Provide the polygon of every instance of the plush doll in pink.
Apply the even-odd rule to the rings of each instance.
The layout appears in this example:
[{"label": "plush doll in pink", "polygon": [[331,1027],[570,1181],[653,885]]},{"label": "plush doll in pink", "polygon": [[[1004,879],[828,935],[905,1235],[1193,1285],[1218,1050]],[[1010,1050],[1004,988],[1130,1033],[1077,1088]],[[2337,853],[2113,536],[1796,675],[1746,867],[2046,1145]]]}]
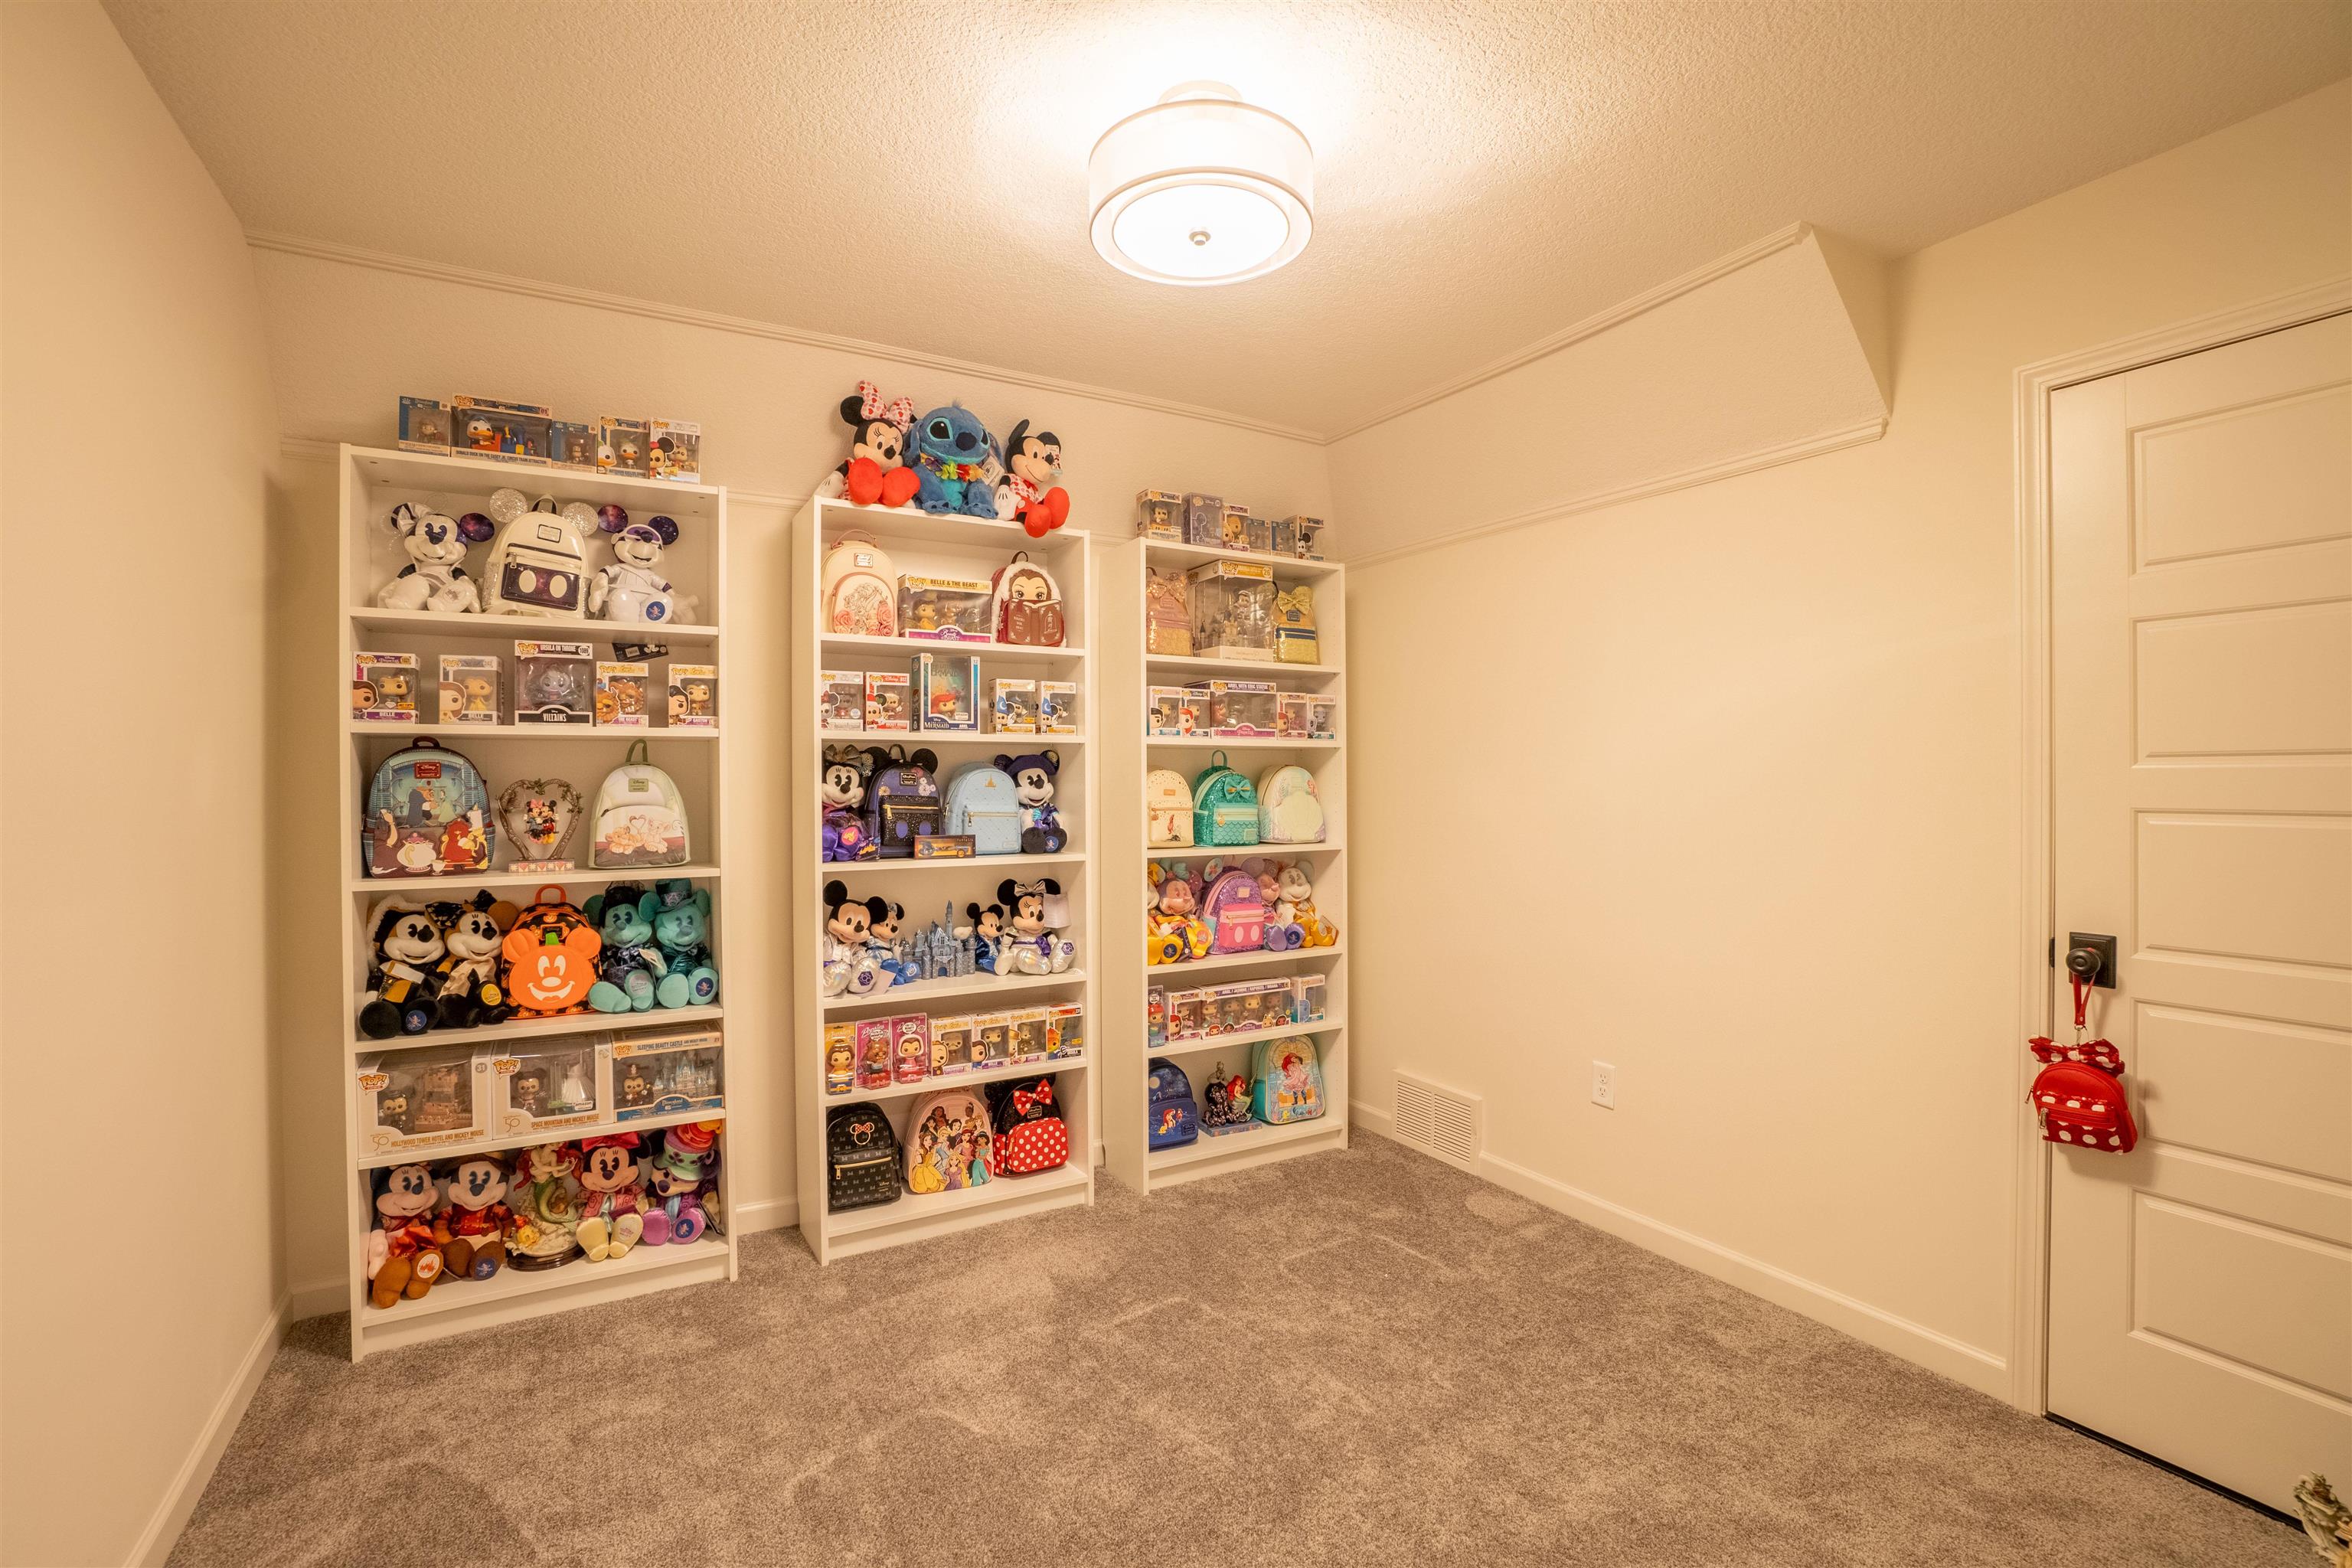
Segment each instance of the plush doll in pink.
[{"label": "plush doll in pink", "polygon": [[819,493],[828,498],[845,498],[858,505],[905,506],[914,499],[919,482],[917,471],[908,465],[907,434],[914,419],[911,399],[884,400],[872,382],[859,381],[857,394],[841,401],[839,416],[853,429],[852,454],[823,484]]},{"label": "plush doll in pink", "polygon": [[639,1138],[634,1131],[601,1135],[583,1140],[580,1145],[580,1220],[575,1232],[576,1239],[591,1262],[622,1258],[637,1244],[644,1232],[644,1175],[637,1156]]}]

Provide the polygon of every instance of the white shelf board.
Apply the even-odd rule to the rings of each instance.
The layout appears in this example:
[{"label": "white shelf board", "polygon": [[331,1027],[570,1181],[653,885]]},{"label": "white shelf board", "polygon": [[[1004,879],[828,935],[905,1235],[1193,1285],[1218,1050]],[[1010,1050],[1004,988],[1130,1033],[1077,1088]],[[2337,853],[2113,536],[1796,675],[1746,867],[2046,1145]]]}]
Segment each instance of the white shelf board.
[{"label": "white shelf board", "polygon": [[1075,969],[1050,975],[1016,974],[1001,978],[985,973],[954,979],[915,982],[863,996],[837,995],[823,997],[822,1007],[826,1014],[869,1010],[883,1014],[920,1010],[922,1003],[962,996],[991,996],[1085,983],[1087,972]]},{"label": "white shelf board", "polygon": [[1223,737],[1196,734],[1190,736],[1147,736],[1147,747],[1151,750],[1189,750],[1193,751],[1238,750],[1334,751],[1343,743],[1336,739],[1313,739],[1295,737]]},{"label": "white shelf board", "polygon": [[[720,1019],[724,1014],[723,1005],[617,1014],[587,1013],[514,1021],[467,1029],[438,1029],[380,1040],[359,1037],[350,1045],[352,1056],[436,1047],[478,1046],[509,1040],[589,1033],[698,1026]],[[355,1016],[364,997],[353,1001],[351,1011]]]},{"label": "white shelf board", "polygon": [[1245,1131],[1213,1136],[1203,1133],[1192,1144],[1151,1152],[1148,1158],[1153,1174],[1184,1166],[1248,1155],[1272,1147],[1344,1131],[1344,1124],[1328,1116],[1310,1121],[1276,1125],[1260,1124]]},{"label": "white shelf board", "polygon": [[1343,1017],[1330,1017],[1314,1023],[1292,1024],[1261,1029],[1169,1040],[1156,1047],[1146,1046],[1148,1055],[1157,1057],[1189,1055],[1234,1047],[1247,1047],[1260,1041],[1339,1032],[1346,1025]]},{"label": "white shelf board", "polygon": [[1270,552],[1146,540],[1146,560],[1151,565],[1190,567],[1222,559],[1260,563],[1271,567],[1278,580],[1310,580],[1336,574],[1345,570],[1340,563],[1309,559]]},{"label": "white shelf board", "polygon": [[1003,867],[1010,868],[1063,866],[1083,864],[1087,857],[1084,851],[1067,851],[1056,854],[1018,854],[824,862],[826,877],[949,868]]},{"label": "white shelf board", "polygon": [[1288,857],[1337,852],[1344,847],[1343,838],[1334,837],[1323,841],[1309,843],[1261,844],[1253,846],[1217,847],[1178,846],[1153,847],[1147,845],[1143,853],[1147,861],[1165,861],[1186,862],[1214,858],[1223,859],[1262,858],[1280,859]]},{"label": "white shelf board", "polygon": [[424,1151],[396,1150],[361,1153],[357,1167],[362,1171],[410,1163],[422,1159],[438,1162],[463,1158],[476,1153],[526,1148],[550,1142],[566,1142],[619,1132],[646,1133],[681,1124],[726,1121],[729,1112],[724,1109],[682,1111],[621,1121],[610,1119],[556,1129],[540,1129],[496,1135],[453,1147],[437,1147]]},{"label": "white shelf board", "polygon": [[1037,750],[1050,747],[1058,749],[1083,746],[1088,738],[1083,733],[1054,734],[1031,731],[1013,732],[961,731],[880,731],[862,730],[820,731],[821,741],[825,743],[921,745],[935,748],[967,745],[985,747],[993,750]]},{"label": "white shelf board", "polygon": [[1024,1176],[996,1178],[982,1185],[927,1195],[905,1193],[894,1203],[835,1214],[827,1209],[822,1218],[827,1237],[836,1237],[904,1226],[913,1226],[951,1216],[962,1216],[997,1205],[1086,1188],[1090,1174],[1075,1149],[1069,1163],[1052,1171]]},{"label": "white shelf board", "polygon": [[607,1285],[630,1277],[716,1261],[723,1271],[730,1251],[725,1239],[707,1236],[688,1245],[637,1246],[619,1259],[593,1263],[582,1257],[551,1270],[525,1270],[508,1266],[488,1280],[446,1279],[422,1298],[403,1300],[384,1310],[363,1304],[358,1310],[362,1333],[380,1332],[422,1318],[548,1292],[587,1286]]},{"label": "white shelf board", "polygon": [[346,733],[354,736],[390,736],[422,735],[459,740],[508,738],[554,739],[572,741],[684,741],[715,742],[719,739],[717,729],[656,726],[643,728],[592,725],[422,723],[354,721],[346,721]]},{"label": "white shelf board", "polygon": [[1344,940],[1334,945],[1297,949],[1277,952],[1263,951],[1225,954],[1217,954],[1171,964],[1144,965],[1150,977],[1265,966],[1271,967],[1297,960],[1337,957],[1344,952]]},{"label": "white shelf board", "polygon": [[856,505],[845,499],[820,499],[816,501],[818,528],[824,536],[821,547],[829,547],[837,532],[862,529],[886,546],[896,542],[982,549],[1026,549],[1033,553],[1070,544],[1083,545],[1088,538],[1087,531],[1067,524],[1034,540],[1021,524],[1003,519],[987,519],[955,513],[929,513],[911,505],[900,508]]},{"label": "white shelf board", "polygon": [[559,466],[510,463],[466,453],[422,453],[392,448],[354,448],[351,455],[374,484],[433,490],[482,489],[486,503],[489,491],[501,487],[516,489],[528,497],[551,493],[563,501],[578,500],[599,505],[612,503],[656,513],[667,510],[689,511],[723,495],[723,487]]},{"label": "white shelf board", "polygon": [[[1024,665],[1050,668],[1076,668],[1087,658],[1083,647],[1045,647],[994,642],[940,642],[925,639],[851,635],[826,635],[820,640],[824,659],[864,659],[891,656],[904,658],[925,652],[975,656],[991,665]],[[907,732],[899,732],[898,739],[905,740]]]},{"label": "white shelf board", "polygon": [[825,1093],[824,1101],[827,1107],[915,1097],[931,1091],[973,1087],[1007,1079],[1024,1079],[1042,1076],[1076,1072],[1087,1068],[1088,1058],[1083,1056],[1005,1066],[990,1069],[927,1077],[920,1080],[869,1089],[854,1087],[845,1093]]},{"label": "white shelf board", "polygon": [[[1268,680],[1280,689],[1293,680],[1340,675],[1342,666],[1176,656],[1150,655],[1145,659],[1148,677],[1197,675],[1204,679],[1212,677]],[[1151,679],[1146,684],[1175,684],[1179,681]]]},{"label": "white shelf board", "polygon": [[662,879],[719,880],[722,872],[717,865],[689,864],[671,867],[595,868],[584,866],[563,871],[513,871],[397,878],[352,877],[348,885],[351,893],[367,895],[412,890],[428,901],[457,896],[457,889],[531,889],[551,885],[573,886],[647,881],[649,873]]},{"label": "white shelf board", "polygon": [[353,626],[370,631],[440,631],[483,637],[543,640],[604,642],[612,640],[646,641],[677,645],[696,645],[712,642],[719,633],[715,626],[677,624],[656,625],[583,619],[355,607],[349,611]]}]

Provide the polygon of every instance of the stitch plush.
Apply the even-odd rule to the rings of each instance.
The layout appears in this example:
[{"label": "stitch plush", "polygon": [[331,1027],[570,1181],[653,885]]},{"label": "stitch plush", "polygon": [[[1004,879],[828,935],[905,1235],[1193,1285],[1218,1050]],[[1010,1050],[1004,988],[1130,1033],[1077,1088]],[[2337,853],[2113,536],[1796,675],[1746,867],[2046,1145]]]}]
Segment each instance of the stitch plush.
[{"label": "stitch plush", "polygon": [[1013,504],[1010,513],[1032,538],[1042,538],[1047,531],[1062,526],[1071,507],[1068,493],[1055,482],[1059,477],[1063,459],[1060,439],[1050,432],[1031,432],[1026,419],[1018,423],[1005,444],[1004,458],[1007,471],[1004,485]]},{"label": "stitch plush", "polygon": [[824,994],[866,995],[895,983],[876,962],[869,944],[869,932],[876,920],[887,920],[891,905],[882,898],[851,900],[845,882],[830,881],[824,890],[827,939],[823,971]]},{"label": "stitch plush", "polygon": [[719,982],[709,945],[710,893],[681,879],[659,880],[640,900],[640,911],[651,923],[654,940],[666,966],[656,989],[656,1000],[663,1008],[715,1004]]},{"label": "stitch plush", "polygon": [[919,485],[917,470],[907,466],[906,437],[914,421],[913,402],[905,397],[885,401],[872,382],[859,381],[856,395],[843,400],[839,406],[840,417],[853,431],[851,454],[820,487],[820,495],[828,498],[845,497],[857,505],[905,506],[915,499]]},{"label": "stitch plush", "polygon": [[631,523],[625,509],[610,503],[598,510],[598,528],[610,538],[614,561],[598,569],[587,584],[585,605],[588,615],[614,622],[655,623],[677,620],[694,602],[680,597],[658,571],[662,551],[679,538],[678,525],[667,516],[655,516],[645,521]]},{"label": "stitch plush", "polygon": [[957,403],[927,413],[919,422],[916,435],[917,502],[926,511],[993,518],[998,514],[987,471],[992,460],[992,439],[981,421]]},{"label": "stitch plush", "polygon": [[1049,749],[1037,753],[996,755],[993,766],[1013,778],[1021,827],[1021,852],[1027,854],[1055,854],[1067,847],[1067,836],[1060,824],[1055,800],[1059,763],[1058,752]]},{"label": "stitch plush", "polygon": [[618,1259],[635,1247],[643,1234],[643,1175],[637,1155],[639,1138],[634,1131],[594,1136],[580,1142],[580,1220],[574,1236],[591,1262]]},{"label": "stitch plush", "polygon": [[597,961],[599,977],[587,994],[589,1007],[607,1014],[650,1010],[656,1004],[657,987],[667,972],[667,964],[654,941],[651,913],[641,906],[642,889],[633,883],[616,883],[585,901],[582,911],[597,925],[603,946]]},{"label": "stitch plush", "polygon": [[435,1216],[434,1231],[447,1278],[482,1279],[493,1276],[505,1262],[507,1237],[513,1225],[513,1213],[503,1200],[509,1190],[506,1170],[495,1155],[482,1154],[463,1161],[450,1175],[446,1191],[447,1201]]},{"label": "stitch plush", "polygon": [[408,501],[394,507],[384,525],[400,537],[410,562],[376,594],[378,607],[456,613],[480,613],[482,606],[478,584],[465,572],[463,563],[468,544],[488,542],[496,530],[489,519],[472,511],[457,520]]},{"label": "stitch plush", "polygon": [[821,858],[824,862],[873,859],[879,856],[879,844],[866,830],[859,812],[877,752],[844,744],[825,747],[820,793],[823,816]]},{"label": "stitch plush", "polygon": [[430,1216],[439,1194],[427,1165],[415,1163],[376,1172],[373,1183],[376,1226],[369,1235],[365,1265],[373,1306],[388,1309],[402,1298],[419,1299],[426,1295],[444,1270]]},{"label": "stitch plush", "polygon": [[383,900],[374,910],[373,938],[375,956],[370,977],[371,994],[357,1019],[362,1034],[375,1040],[424,1032],[436,1022],[435,989],[441,962],[446,951],[441,926],[426,906],[394,898]]}]

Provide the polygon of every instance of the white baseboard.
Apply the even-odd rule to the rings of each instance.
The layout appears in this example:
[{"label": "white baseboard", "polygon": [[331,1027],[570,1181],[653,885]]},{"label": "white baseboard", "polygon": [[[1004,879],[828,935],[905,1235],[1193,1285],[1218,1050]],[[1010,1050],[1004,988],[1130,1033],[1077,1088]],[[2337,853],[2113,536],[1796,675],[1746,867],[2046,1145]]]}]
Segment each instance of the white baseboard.
[{"label": "white baseboard", "polygon": [[799,1222],[799,1204],[796,1196],[787,1196],[741,1202],[731,1206],[727,1217],[740,1234],[746,1235],[770,1230],[794,1227]]},{"label": "white baseboard", "polygon": [[161,1568],[167,1560],[269,1366],[289,1326],[297,1320],[291,1294],[278,1298],[200,1431],[189,1454],[127,1558],[130,1568]]},{"label": "white baseboard", "polygon": [[[2006,1359],[1672,1225],[1564,1184],[1496,1155],[1483,1153],[1475,1173],[1491,1184],[1628,1241],[1998,1399],[2010,1398],[2009,1374]],[[1394,1141],[1392,1117],[1357,1100],[1349,1107],[1357,1126]]]}]

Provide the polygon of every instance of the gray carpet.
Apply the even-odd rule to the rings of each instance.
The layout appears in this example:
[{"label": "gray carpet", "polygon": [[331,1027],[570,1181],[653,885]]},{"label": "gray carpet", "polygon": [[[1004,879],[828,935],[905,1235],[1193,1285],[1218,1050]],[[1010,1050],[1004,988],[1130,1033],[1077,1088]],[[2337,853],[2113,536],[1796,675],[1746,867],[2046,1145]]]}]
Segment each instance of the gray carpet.
[{"label": "gray carpet", "polygon": [[1357,1563],[2293,1565],[2308,1561],[2299,1534],[2186,1483],[1378,1139],[1352,1149],[1197,1184],[1144,1202],[1106,1181],[1099,1204],[817,1269],[790,1232],[746,1238],[741,1281],[656,1295],[347,1363],[341,1317],[300,1324],[275,1363],[170,1561],[197,1565],[710,1564]]}]

